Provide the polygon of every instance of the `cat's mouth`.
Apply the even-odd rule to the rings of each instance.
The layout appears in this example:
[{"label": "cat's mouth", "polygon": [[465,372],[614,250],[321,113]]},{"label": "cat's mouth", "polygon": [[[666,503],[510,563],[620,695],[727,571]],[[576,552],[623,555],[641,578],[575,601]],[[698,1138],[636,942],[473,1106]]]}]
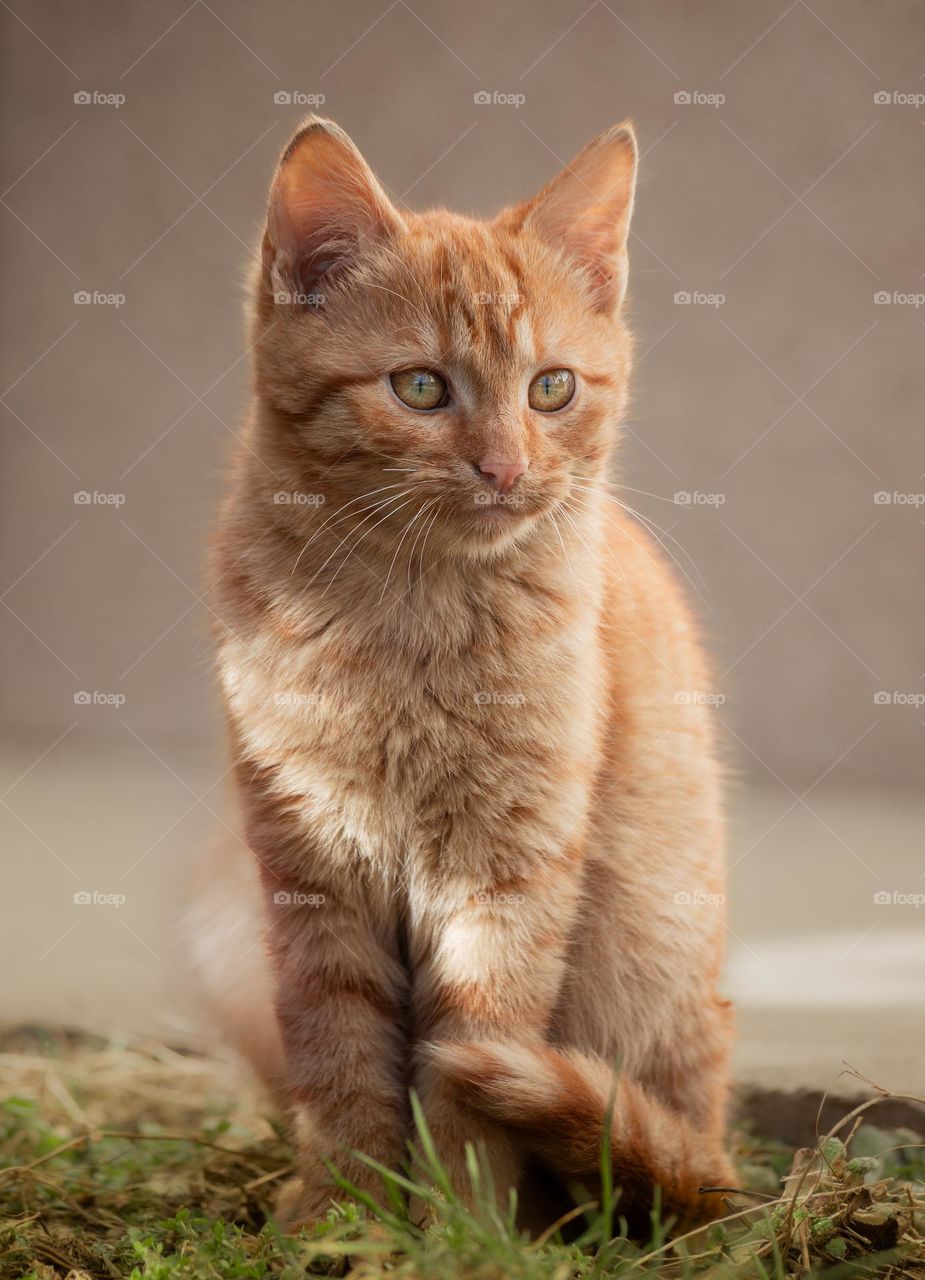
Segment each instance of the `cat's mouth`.
[{"label": "cat's mouth", "polygon": [[515,493],[505,494],[495,492],[478,495],[476,502],[477,512],[482,518],[490,520],[527,514],[528,504],[522,496]]}]

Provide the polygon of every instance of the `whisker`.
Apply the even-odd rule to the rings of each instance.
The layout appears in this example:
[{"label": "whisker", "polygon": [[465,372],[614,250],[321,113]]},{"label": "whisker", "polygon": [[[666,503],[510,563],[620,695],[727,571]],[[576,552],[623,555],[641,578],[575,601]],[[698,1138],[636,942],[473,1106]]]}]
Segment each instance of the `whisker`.
[{"label": "whisker", "polygon": [[425,512],[429,510],[438,499],[434,498],[427,503],[413,516],[406,525],[397,544],[396,549],[389,567],[383,588],[378,603],[381,605],[387,590],[391,575],[393,569],[401,549],[401,547],[411,527]]},{"label": "whisker", "polygon": [[608,484],[620,489],[643,495],[657,500],[662,501],[674,506],[679,510],[685,510],[688,508],[680,507],[675,503],[673,498],[669,498],[652,492],[643,490],[614,481],[610,480],[603,480],[602,483]]},{"label": "whisker", "polygon": [[[672,553],[658,533],[640,513],[613,496],[597,489],[587,488],[587,491],[612,502],[639,520],[655,538],[708,612],[712,614],[713,610],[699,588],[678,558]],[[694,569],[704,582],[692,558],[668,531],[662,530],[666,537],[670,538],[687,556]],[[653,558],[645,548],[633,538],[629,531],[625,530],[633,543],[654,563]],[[581,499],[576,496],[576,501],[587,503],[588,499]],[[574,486],[578,488],[586,488],[585,486]]]},{"label": "whisker", "polygon": [[290,576],[294,573],[305,551],[311,543],[335,518],[342,511],[360,501],[391,489],[400,488],[403,482],[396,483],[384,486],[352,499],[334,511],[310,537],[305,543],[290,572]]},{"label": "whisker", "polygon": [[360,521],[344,536],[311,578],[308,584],[310,586],[335,555],[340,548],[360,528],[377,512],[389,503],[406,496],[409,490],[404,490],[374,505],[373,510]]},{"label": "whisker", "polygon": [[423,575],[424,555],[429,535],[441,510],[441,505],[438,504],[433,516],[429,523],[422,543],[419,561],[419,567],[418,586],[419,590],[423,590]]},{"label": "whisker", "polygon": [[409,498],[397,507],[387,511],[383,517],[365,531],[349,549],[322,593],[321,600],[327,594],[342,569],[352,556],[361,542],[380,525],[404,507],[410,504],[415,499]]},{"label": "whisker", "polygon": [[560,529],[556,520],[552,508],[547,514],[548,518],[552,524],[562,548],[564,556],[573,580],[577,581]]},{"label": "whisker", "polygon": [[[657,538],[659,533],[671,540],[681,553],[685,555],[706,589],[707,585],[695,563],[686,548],[653,518],[645,515],[627,503],[616,497],[601,490],[597,490],[601,495],[620,506],[646,526]],[[590,493],[595,491],[594,486],[584,486],[578,485],[577,488],[583,488]]]},{"label": "whisker", "polygon": [[411,575],[415,550],[421,535],[425,530],[427,524],[426,520],[419,528],[415,535],[409,552],[409,556],[407,574],[408,592],[410,593],[412,589]]},{"label": "whisker", "polygon": [[385,286],[366,281],[364,287],[375,288],[392,295],[405,302],[414,309],[421,318],[429,325],[430,321],[429,317],[413,302],[404,295]]},{"label": "whisker", "polygon": [[[569,505],[567,501],[562,503],[562,513],[593,560],[597,563],[602,563],[607,575],[615,578],[611,571],[607,562],[602,560],[599,553],[595,553],[588,545],[584,538],[577,522],[569,513]],[[621,563],[618,559],[616,563],[620,573],[621,580],[627,592],[631,606],[635,611],[636,605],[630,582]],[[576,514],[580,514],[579,508],[574,508]]]}]

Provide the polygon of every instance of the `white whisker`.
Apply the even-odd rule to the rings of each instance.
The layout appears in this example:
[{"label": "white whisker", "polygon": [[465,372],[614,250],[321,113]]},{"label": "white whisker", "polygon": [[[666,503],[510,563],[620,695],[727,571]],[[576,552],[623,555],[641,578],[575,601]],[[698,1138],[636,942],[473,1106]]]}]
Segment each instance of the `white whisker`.
[{"label": "white whisker", "polygon": [[397,544],[396,549],[389,567],[383,588],[378,603],[381,605],[387,590],[391,575],[393,569],[401,549],[401,547],[411,527],[422,515],[430,509],[437,500],[435,497],[418,510],[418,511],[409,521],[406,525]]},{"label": "white whisker", "polygon": [[424,555],[429,535],[439,515],[441,508],[438,504],[433,516],[428,524],[424,537],[421,548],[419,563],[419,568],[418,585],[419,589],[423,590],[423,575]]},{"label": "white whisker", "polygon": [[[330,524],[340,512],[360,501],[392,489],[400,488],[403,482],[396,483],[384,486],[352,499],[333,512],[310,537],[303,546],[290,572],[290,576],[294,573],[304,553],[311,544]],[[368,508],[361,508],[362,511]]]},{"label": "white whisker", "polygon": [[[650,522],[638,512],[627,504],[600,489],[577,485],[575,487],[610,501],[640,521],[656,539],[668,557],[676,567],[708,612],[712,613],[712,609],[699,588],[685,568],[667,546],[654,527],[650,527]],[[693,560],[683,547],[665,530],[660,531],[672,540],[687,557],[694,569],[703,580]],[[645,548],[633,538],[629,531],[625,530],[633,543],[654,563],[653,558]],[[576,496],[576,501],[588,503],[588,499],[581,499]]]},{"label": "white whisker", "polygon": [[325,596],[340,572],[351,557],[360,543],[372,532],[389,518],[415,499],[408,498],[397,507],[387,511],[383,517],[367,529],[348,550],[346,554],[322,593],[321,600]]},{"label": "white whisker", "polygon": [[339,550],[350,537],[378,511],[384,506],[400,498],[405,497],[411,490],[404,490],[374,505],[373,510],[360,521],[344,536],[322,564],[318,568],[308,584],[310,586]]}]

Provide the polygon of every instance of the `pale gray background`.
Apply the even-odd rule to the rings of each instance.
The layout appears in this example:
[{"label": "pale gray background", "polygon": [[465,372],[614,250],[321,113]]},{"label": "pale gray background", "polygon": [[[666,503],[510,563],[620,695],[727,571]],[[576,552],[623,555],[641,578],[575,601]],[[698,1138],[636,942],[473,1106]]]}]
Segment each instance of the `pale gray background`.
[{"label": "pale gray background", "polygon": [[[241,286],[277,154],[306,107],[275,104],[274,93],[324,94],[323,110],[348,129],[392,193],[414,207],[437,203],[484,214],[535,190],[593,134],[629,114],[637,121],[644,155],[632,253],[632,303],[641,354],[623,459],[625,483],[661,498],[624,493],[676,539],[715,653],[728,759],[742,779],[733,838],[734,940],[759,976],[778,963],[758,943],[773,931],[843,929],[845,943],[828,952],[834,980],[849,953],[870,972],[867,944],[889,925],[921,943],[925,907],[873,908],[872,891],[920,892],[924,709],[891,696],[923,694],[923,504],[875,504],[875,492],[925,493],[925,306],[874,303],[875,292],[924,294],[925,110],[892,95],[925,93],[925,9],[915,0],[836,0],[489,3],[328,2],[14,0],[3,6],[2,228],[6,266],[3,294],[3,695],[10,784],[3,815],[24,876],[6,936],[36,958],[34,982],[16,1006],[73,1010],[104,987],[132,1020],[145,974],[147,1008],[165,1000],[161,965],[177,903],[169,874],[215,821],[225,764],[209,664],[208,614],[197,598],[206,530],[248,387]],[[73,911],[72,889],[117,889],[129,892],[121,915]],[[77,690],[124,694],[124,707],[74,705]],[[76,490],[124,494],[123,506],[74,505]],[[74,305],[76,291],[125,294],[124,306]],[[679,291],[725,295],[723,306],[677,304]],[[79,92],[125,94],[123,106],[74,103]],[[522,106],[476,104],[475,93],[524,94]],[[722,495],[722,505],[677,506],[675,493]],[[726,95],[720,107],[674,101],[682,93]],[[888,1004],[903,963],[874,990]]]}]

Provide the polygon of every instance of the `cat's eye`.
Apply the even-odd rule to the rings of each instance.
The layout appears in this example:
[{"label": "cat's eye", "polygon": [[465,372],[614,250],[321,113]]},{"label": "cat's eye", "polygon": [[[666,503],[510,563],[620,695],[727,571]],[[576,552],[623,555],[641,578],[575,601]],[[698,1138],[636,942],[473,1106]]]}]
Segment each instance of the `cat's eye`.
[{"label": "cat's eye", "polygon": [[390,382],[395,393],[402,402],[412,408],[425,411],[434,410],[445,404],[448,397],[447,383],[439,375],[424,369],[413,369],[390,375]]},{"label": "cat's eye", "polygon": [[544,412],[550,412],[564,408],[573,398],[575,391],[575,378],[573,373],[566,369],[552,369],[539,374],[531,383],[528,390],[528,403],[532,409]]}]

